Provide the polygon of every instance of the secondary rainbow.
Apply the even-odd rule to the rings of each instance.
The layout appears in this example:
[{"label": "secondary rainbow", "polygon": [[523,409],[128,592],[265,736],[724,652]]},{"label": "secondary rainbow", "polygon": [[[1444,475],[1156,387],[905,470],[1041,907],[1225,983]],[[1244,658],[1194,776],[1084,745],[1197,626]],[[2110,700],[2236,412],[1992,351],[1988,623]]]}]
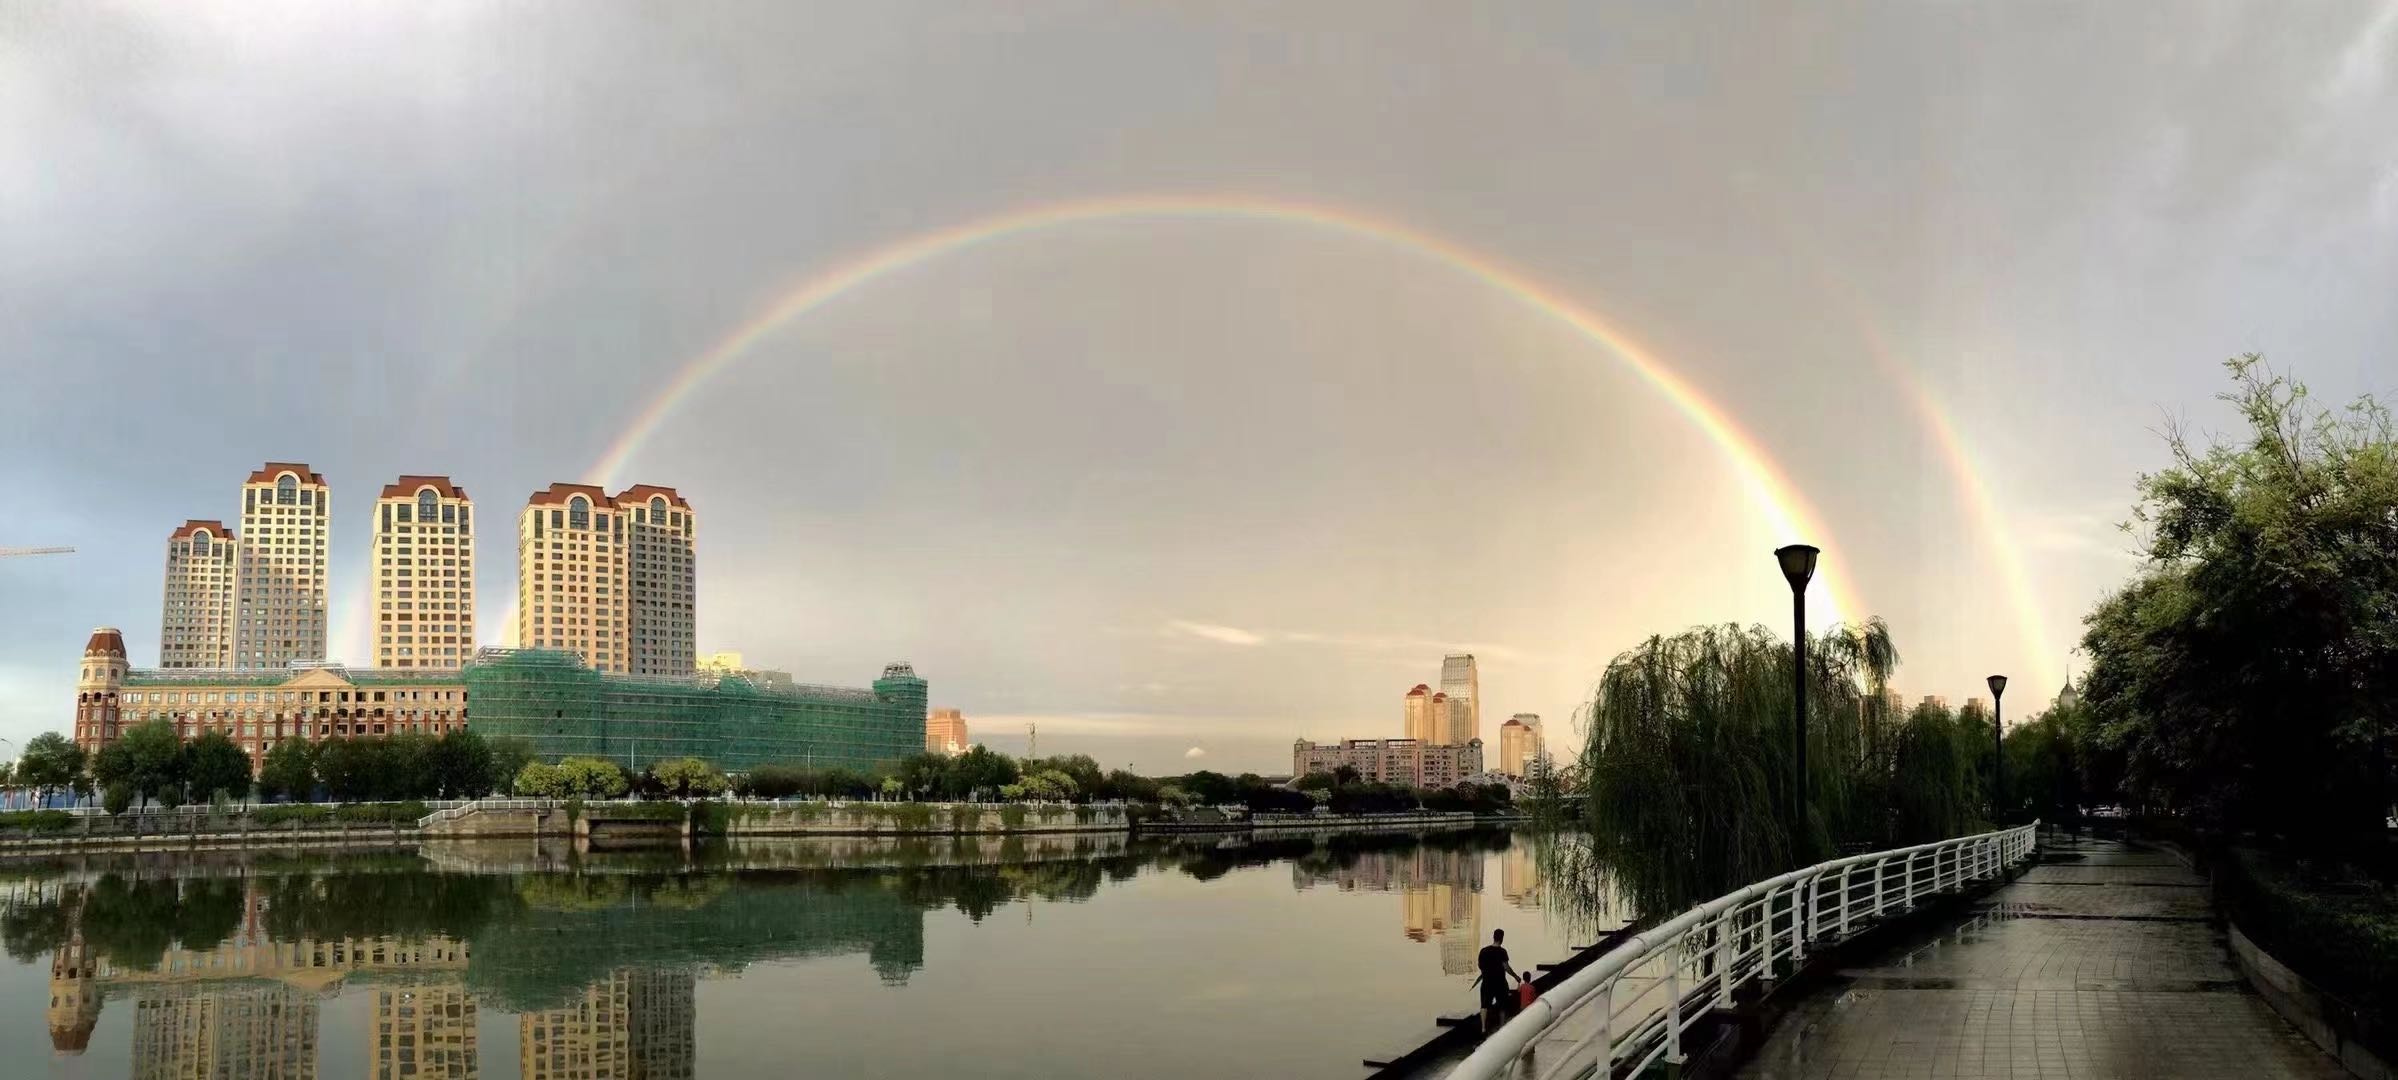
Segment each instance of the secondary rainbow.
[{"label": "secondary rainbow", "polygon": [[1068,202],[1006,212],[907,237],[800,280],[758,314],[682,364],[586,474],[591,482],[612,487],[626,464],[693,391],[736,362],[782,326],[851,291],[930,260],[1040,230],[1115,219],[1230,219],[1285,223],[1375,240],[1445,265],[1561,323],[1619,359],[1684,415],[1727,457],[1756,511],[1765,517],[1777,538],[1814,542],[1834,552],[1821,573],[1833,608],[1827,617],[1860,617],[1867,609],[1857,601],[1851,580],[1841,573],[1830,531],[1769,455],[1720,408],[1631,337],[1586,308],[1494,258],[1412,227],[1339,208],[1290,200],[1242,196],[1154,194]]}]

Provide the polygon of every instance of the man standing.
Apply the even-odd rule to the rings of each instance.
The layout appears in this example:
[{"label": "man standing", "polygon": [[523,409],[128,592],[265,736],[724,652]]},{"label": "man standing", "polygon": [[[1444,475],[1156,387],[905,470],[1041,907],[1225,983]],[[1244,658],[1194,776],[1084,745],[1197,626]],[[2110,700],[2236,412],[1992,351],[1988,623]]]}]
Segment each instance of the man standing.
[{"label": "man standing", "polygon": [[1510,958],[1503,946],[1504,930],[1494,930],[1491,944],[1480,949],[1477,959],[1480,1008],[1483,1034],[1487,1034],[1504,1021],[1509,998],[1509,983],[1514,974]]}]

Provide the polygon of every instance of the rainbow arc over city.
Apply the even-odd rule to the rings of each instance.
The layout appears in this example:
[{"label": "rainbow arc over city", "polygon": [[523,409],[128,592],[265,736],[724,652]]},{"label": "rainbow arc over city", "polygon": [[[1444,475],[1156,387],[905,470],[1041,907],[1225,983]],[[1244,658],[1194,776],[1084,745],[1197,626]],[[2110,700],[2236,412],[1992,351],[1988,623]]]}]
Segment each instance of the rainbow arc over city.
[{"label": "rainbow arc over city", "polygon": [[1858,618],[1868,610],[1857,598],[1853,581],[1840,569],[1831,532],[1792,480],[1736,419],[1637,340],[1590,309],[1496,258],[1408,225],[1329,205],[1279,198],[1214,194],[1143,194],[1079,200],[1008,211],[901,238],[798,280],[761,311],[682,363],[585,474],[590,483],[614,486],[630,461],[693,393],[736,364],[785,326],[845,295],[930,261],[1041,231],[1080,224],[1128,219],[1224,219],[1281,223],[1375,241],[1416,257],[1430,259],[1559,323],[1623,364],[1658,393],[1720,450],[1742,485],[1746,498],[1778,539],[1816,543],[1833,551],[1819,573],[1834,618]]}]

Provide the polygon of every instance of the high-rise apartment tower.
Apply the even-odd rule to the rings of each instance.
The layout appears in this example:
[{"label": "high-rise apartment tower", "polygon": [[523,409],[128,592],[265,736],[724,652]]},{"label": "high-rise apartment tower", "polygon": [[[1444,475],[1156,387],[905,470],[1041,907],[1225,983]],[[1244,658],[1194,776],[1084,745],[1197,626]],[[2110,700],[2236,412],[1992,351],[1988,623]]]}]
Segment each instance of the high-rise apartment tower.
[{"label": "high-rise apartment tower", "polygon": [[233,663],[236,584],[236,548],[234,532],[216,520],[189,520],[169,534],[162,613],[160,667],[170,669],[231,667]]},{"label": "high-rise apartment tower", "polygon": [[1440,690],[1449,702],[1448,729],[1442,741],[1450,744],[1461,745],[1480,738],[1478,666],[1474,656],[1470,654],[1444,656]]},{"label": "high-rise apartment tower", "polygon": [[684,676],[694,674],[696,658],[694,628],[696,519],[688,503],[672,488],[643,484],[629,488],[612,497],[625,531],[628,608],[627,615],[629,668],[634,674]]},{"label": "high-rise apartment tower", "polygon": [[524,647],[569,651],[594,670],[623,673],[631,670],[626,643],[626,572],[624,532],[611,500],[597,486],[559,483],[533,494],[519,519],[519,561],[518,643]]},{"label": "high-rise apartment tower", "polygon": [[295,660],[318,661],[326,659],[329,485],[306,464],[269,462],[249,475],[243,486],[241,523],[238,531],[237,608],[232,667],[282,669]]},{"label": "high-rise apartment tower", "polygon": [[445,476],[408,475],[383,488],[376,505],[373,561],[374,660],[376,667],[458,669],[474,652],[474,566],[471,498]]}]

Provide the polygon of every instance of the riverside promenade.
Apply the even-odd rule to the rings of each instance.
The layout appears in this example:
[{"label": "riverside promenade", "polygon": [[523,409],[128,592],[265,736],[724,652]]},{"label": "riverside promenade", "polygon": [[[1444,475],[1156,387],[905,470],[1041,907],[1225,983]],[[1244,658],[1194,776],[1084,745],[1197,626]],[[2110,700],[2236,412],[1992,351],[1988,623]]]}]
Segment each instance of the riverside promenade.
[{"label": "riverside promenade", "polygon": [[1845,966],[1783,1018],[1738,1075],[1764,1080],[2068,1080],[2342,1078],[2349,1074],[2283,1020],[2242,982],[2210,906],[2208,883],[2168,851],[2121,842],[2050,834],[2042,837],[2043,860],[1974,905],[1964,921],[1903,941]]}]

